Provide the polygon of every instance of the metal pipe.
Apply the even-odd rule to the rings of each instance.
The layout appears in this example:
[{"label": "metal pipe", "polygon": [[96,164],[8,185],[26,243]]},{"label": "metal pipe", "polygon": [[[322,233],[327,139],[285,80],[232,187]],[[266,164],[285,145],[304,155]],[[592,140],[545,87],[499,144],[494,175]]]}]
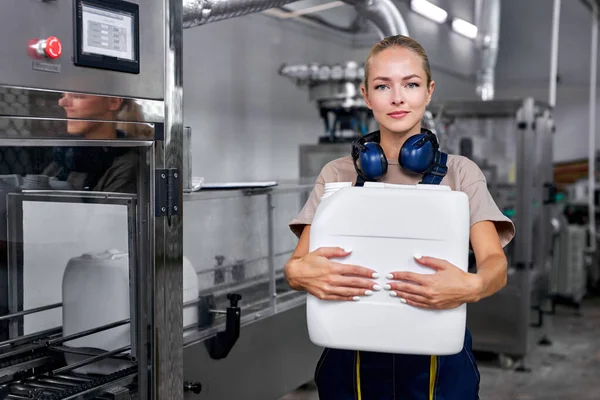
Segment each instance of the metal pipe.
[{"label": "metal pipe", "polygon": [[46,347],[46,343],[40,343],[36,344],[20,347],[12,351],[0,354],[0,360],[6,359],[18,355],[31,353],[37,350],[38,350],[42,349]]},{"label": "metal pipe", "polygon": [[396,6],[389,0],[342,0],[347,4],[355,7],[357,12],[365,17],[373,23],[379,34],[380,38],[396,35],[400,35],[409,36],[406,24],[401,14]]},{"label": "metal pipe", "polygon": [[39,381],[52,384],[56,384],[69,387],[76,387],[80,385],[81,383],[80,381],[76,381],[58,377],[56,376],[51,377],[43,376],[42,377],[34,378]]},{"label": "metal pipe", "polygon": [[[211,272],[231,270],[237,264],[228,264],[224,265],[220,265],[210,268],[202,269],[199,271],[197,271],[197,275],[201,275],[206,274]],[[266,256],[259,257],[254,259],[247,260],[243,260],[246,266],[256,263],[269,260],[270,256],[266,254]],[[287,255],[293,253],[294,250],[288,250],[290,251],[279,252],[274,254],[275,257],[279,257]]]},{"label": "metal pipe", "polygon": [[549,105],[554,108],[556,101],[557,68],[558,56],[558,47],[560,16],[561,0],[554,0],[553,16],[552,23],[551,55],[550,64],[549,94]]},{"label": "metal pipe", "polygon": [[591,50],[590,83],[589,112],[589,143],[588,148],[589,152],[588,157],[588,181],[589,183],[588,194],[590,246],[589,251],[596,252],[596,235],[595,202],[595,178],[596,162],[595,158],[596,150],[596,129],[595,125],[596,113],[596,90],[597,58],[598,34],[598,6],[595,0],[592,4],[592,27]]},{"label": "metal pipe", "polygon": [[[183,0],[183,28],[190,28],[212,22],[229,19],[266,10],[272,8],[281,7],[296,0]],[[408,29],[397,7],[389,0],[343,0],[347,4],[353,6],[360,14],[365,16],[375,25],[380,37],[390,36],[399,34],[408,36]]]},{"label": "metal pipe", "polygon": [[274,311],[275,310],[276,304],[276,275],[274,257],[275,249],[274,236],[274,221],[273,212],[274,208],[272,194],[268,193],[267,196],[267,226],[268,232],[267,236],[268,238],[268,261],[269,283],[269,288],[270,304]]},{"label": "metal pipe", "polygon": [[33,380],[29,380],[25,383],[33,388],[37,388],[47,390],[51,392],[58,393],[65,389],[67,389],[70,387],[61,386],[57,384],[53,384],[40,382]]},{"label": "metal pipe", "polygon": [[38,339],[46,338],[58,335],[60,335],[62,331],[62,326],[57,328],[53,328],[46,330],[33,333],[17,337],[4,341],[0,342],[0,347],[4,347],[13,345],[18,343],[27,342],[31,341],[32,342]]},{"label": "metal pipe", "polygon": [[109,324],[74,334],[50,340],[45,343],[49,346],[60,344],[83,337],[91,335],[100,332],[115,328],[130,323],[130,319],[126,319]]},{"label": "metal pipe", "polygon": [[25,310],[18,312],[1,316],[0,317],[0,321],[12,319],[27,315],[41,312],[61,307],[63,303],[56,303],[54,304],[48,305],[31,309]]},{"label": "metal pipe", "polygon": [[478,67],[476,75],[476,91],[481,100],[487,101],[494,99],[495,89],[495,71],[499,46],[500,26],[500,0],[476,0],[475,7],[475,20],[479,31],[476,40],[476,47],[478,51]]},{"label": "metal pipe", "polygon": [[53,375],[53,377],[62,379],[75,382],[81,383],[85,383],[92,382],[93,378],[89,376],[83,376],[79,374],[73,373],[66,375],[61,374],[57,374]]},{"label": "metal pipe", "polygon": [[55,375],[70,371],[93,363],[110,357],[117,354],[130,350],[132,346],[124,346],[115,350],[109,351],[98,355],[93,357],[88,358],[79,362],[75,363],[69,365],[52,371],[52,375]]},{"label": "metal pipe", "polygon": [[[100,353],[84,349],[64,346],[49,346],[49,349],[52,351],[63,353],[73,354],[87,356],[89,357],[98,355]],[[124,356],[112,357],[115,359],[130,361],[133,361],[131,356],[125,355]]]}]

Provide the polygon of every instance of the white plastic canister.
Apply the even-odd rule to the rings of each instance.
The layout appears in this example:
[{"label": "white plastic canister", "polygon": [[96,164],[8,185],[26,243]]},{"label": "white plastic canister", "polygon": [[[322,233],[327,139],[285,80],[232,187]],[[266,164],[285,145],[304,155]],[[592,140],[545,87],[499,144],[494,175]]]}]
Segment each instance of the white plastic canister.
[{"label": "white plastic canister", "polygon": [[[86,253],[69,261],[63,275],[62,294],[63,335],[66,336],[130,318],[130,282],[128,254],[117,250],[109,250],[101,253]],[[83,349],[96,353],[114,350],[130,344],[130,324],[122,326],[66,342],[65,346]],[[183,303],[194,300],[198,297],[197,275],[191,263],[184,256],[183,271]],[[75,370],[82,373],[108,374],[129,366],[129,362],[111,359],[105,359]],[[184,308],[183,326],[196,324],[198,319],[197,306]],[[90,356],[65,353],[66,363],[71,364],[82,360]]]},{"label": "white plastic canister", "polygon": [[[448,186],[430,185],[395,185],[369,182],[363,187],[353,187],[349,181],[335,184],[326,184],[326,188],[311,225],[309,250],[313,251],[320,247],[340,247],[353,250],[349,256],[335,261],[368,267],[378,272],[381,277],[373,282],[383,288],[387,281],[386,274],[395,271],[409,271],[427,274],[435,272],[418,264],[413,257],[421,255],[446,259],[465,272],[468,267],[469,233],[470,226],[468,197],[464,192],[452,191]],[[307,322],[311,341],[319,346],[344,349],[406,354],[438,355],[455,354],[462,350],[466,325],[466,305],[450,310],[429,310],[406,305],[397,298],[389,296],[389,290],[373,291],[372,296],[362,296],[358,302],[321,300],[309,294],[307,300]]]}]

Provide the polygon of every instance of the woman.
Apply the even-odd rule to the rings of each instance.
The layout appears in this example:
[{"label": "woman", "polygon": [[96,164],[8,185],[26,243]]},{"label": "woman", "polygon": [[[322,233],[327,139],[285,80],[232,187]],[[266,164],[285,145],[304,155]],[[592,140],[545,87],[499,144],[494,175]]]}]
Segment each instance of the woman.
[{"label": "woman", "polygon": [[[67,182],[76,190],[135,193],[137,189],[138,159],[135,151],[125,147],[60,147],[53,150],[53,162],[44,170],[43,175],[54,177]],[[65,93],[59,101],[59,105],[64,108],[67,118],[72,118],[67,121],[67,131],[69,135],[90,139],[111,139],[139,137],[145,134],[137,124],[120,124],[104,121],[140,121],[141,113],[137,104],[128,99],[81,94]]]},{"label": "woman", "polygon": [[[449,309],[493,295],[506,284],[507,264],[503,249],[514,236],[514,225],[499,210],[488,191],[483,173],[473,162],[464,157],[448,155],[447,172],[440,183],[468,194],[470,206],[470,242],[477,261],[477,274],[467,273],[446,261],[429,257],[422,257],[416,261],[437,271],[430,276],[396,271],[386,287],[391,295],[412,306],[430,309]],[[321,400],[348,400],[352,399],[379,400],[389,399],[408,400],[478,400],[479,373],[471,352],[471,337],[467,330],[463,349],[459,354],[450,356],[397,355],[332,349],[325,349],[317,365],[315,379]],[[398,153],[407,139],[421,133],[421,121],[434,89],[428,58],[421,45],[409,37],[393,36],[382,40],[372,48],[366,61],[362,93],[380,127],[380,144],[389,165],[387,172],[379,181],[398,184],[418,184],[424,175],[412,173],[398,165]],[[340,248],[321,248],[309,253],[310,225],[326,182],[357,181],[357,171],[350,156],[331,161],[323,168],[309,199],[300,213],[290,224],[292,231],[300,238],[296,249],[285,268],[286,279],[293,289],[305,291],[321,299],[349,301],[356,297],[368,295],[373,290],[383,290],[371,279],[376,271],[365,267],[344,265],[330,260],[351,254]]]}]

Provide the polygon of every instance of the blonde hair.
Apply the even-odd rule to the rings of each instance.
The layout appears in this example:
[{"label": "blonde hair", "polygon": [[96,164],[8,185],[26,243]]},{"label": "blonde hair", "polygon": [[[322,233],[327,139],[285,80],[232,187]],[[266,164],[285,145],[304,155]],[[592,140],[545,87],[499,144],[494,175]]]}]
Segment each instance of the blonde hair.
[{"label": "blonde hair", "polygon": [[367,92],[368,90],[368,81],[371,58],[388,48],[399,47],[409,49],[422,59],[423,67],[426,73],[427,79],[427,86],[429,86],[432,80],[430,64],[429,63],[428,57],[423,47],[415,40],[409,37],[401,35],[397,35],[384,38],[373,46],[370,51],[365,62],[364,71],[364,79],[363,84]]},{"label": "blonde hair", "polygon": [[139,123],[118,123],[117,128],[126,133],[128,138],[151,138],[153,134],[153,129],[149,126],[141,122],[144,118],[141,106],[131,99],[124,99],[117,114],[117,121],[137,122]]}]

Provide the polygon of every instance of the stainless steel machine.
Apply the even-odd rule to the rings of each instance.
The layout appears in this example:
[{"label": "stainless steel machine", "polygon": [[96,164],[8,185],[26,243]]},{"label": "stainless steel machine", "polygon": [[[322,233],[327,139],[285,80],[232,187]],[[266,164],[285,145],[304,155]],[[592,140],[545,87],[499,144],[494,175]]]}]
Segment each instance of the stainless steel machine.
[{"label": "stainless steel machine", "polygon": [[516,237],[506,249],[509,262],[508,282],[505,288],[493,296],[468,306],[468,325],[472,333],[474,350],[500,354],[502,362],[507,366],[512,365],[514,360],[521,361],[520,369],[526,368],[525,358],[536,344],[550,344],[551,310],[549,280],[551,270],[553,230],[551,224],[555,191],[552,163],[552,148],[554,127],[551,108],[545,104],[530,98],[520,100],[503,100],[460,102],[444,102],[429,107],[436,119],[440,120],[445,133],[442,148],[453,153],[460,153],[458,142],[467,137],[479,139],[480,146],[472,152],[477,160],[486,160],[488,165],[496,166],[497,182],[494,198],[506,214],[512,218],[516,226]]},{"label": "stainless steel machine", "polygon": [[182,398],[184,390],[199,391],[198,383],[183,383],[183,346],[181,192],[180,186],[182,121],[181,72],[181,2],[164,0],[128,1],[90,0],[55,1],[5,0],[0,15],[0,32],[6,39],[0,45],[0,209],[1,214],[0,245],[0,399],[51,399]]}]

